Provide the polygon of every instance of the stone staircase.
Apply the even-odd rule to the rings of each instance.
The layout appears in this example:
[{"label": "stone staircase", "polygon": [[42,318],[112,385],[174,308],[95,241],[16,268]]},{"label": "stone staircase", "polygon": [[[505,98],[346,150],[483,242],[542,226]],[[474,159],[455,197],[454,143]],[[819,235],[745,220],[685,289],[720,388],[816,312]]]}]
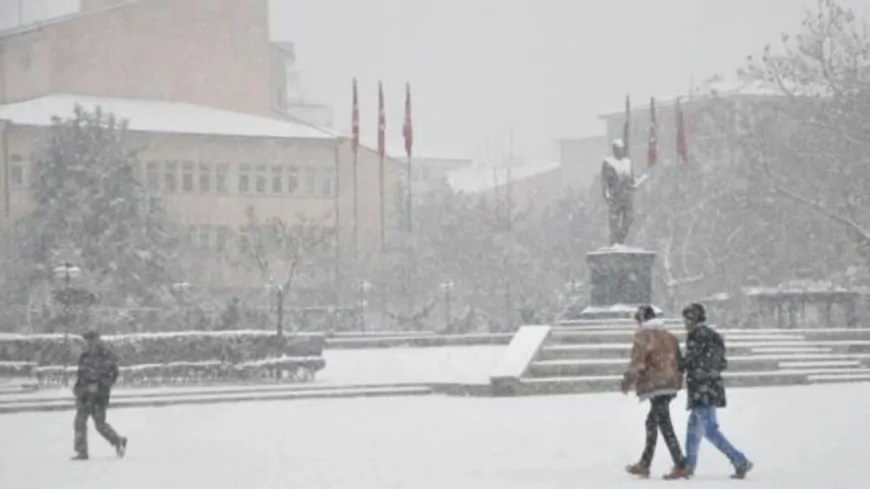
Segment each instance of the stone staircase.
[{"label": "stone staircase", "polygon": [[[594,321],[574,321],[550,328],[546,326],[529,326],[524,341],[522,331],[513,339],[499,372],[491,378],[494,391],[502,395],[522,395],[612,391],[617,390],[628,360],[635,326],[630,320]],[[730,369],[725,373],[727,385],[736,386],[791,385],[812,383],[870,381],[870,329],[786,330],[736,330],[719,330],[725,338]],[[685,330],[679,321],[667,321],[668,328],[684,342]]]}]

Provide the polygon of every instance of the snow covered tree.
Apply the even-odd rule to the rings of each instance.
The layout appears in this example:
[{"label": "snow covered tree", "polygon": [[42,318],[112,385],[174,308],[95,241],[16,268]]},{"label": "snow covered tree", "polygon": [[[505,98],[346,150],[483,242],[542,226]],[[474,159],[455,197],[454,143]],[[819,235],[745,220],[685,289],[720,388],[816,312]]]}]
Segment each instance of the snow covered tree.
[{"label": "snow covered tree", "polygon": [[752,103],[724,100],[715,117],[728,122],[728,132],[741,157],[754,168],[753,188],[765,199],[758,211],[784,224],[775,230],[782,238],[782,248],[773,252],[783,254],[783,248],[788,247],[793,267],[811,265],[820,274],[843,270],[858,258],[870,265],[870,30],[849,11],[832,0],[819,0],[817,11],[807,13],[801,32],[794,36],[784,35],[780,48],[766,47],[761,57],[750,57],[741,77],[753,87],[765,90]]},{"label": "snow covered tree", "polygon": [[14,235],[16,259],[14,269],[13,295],[20,299],[29,298],[34,294],[41,295],[58,286],[54,270],[66,256],[73,255],[90,291],[97,295],[102,306],[132,308],[158,306],[172,300],[171,284],[183,280],[179,270],[177,241],[159,202],[151,198],[137,178],[139,163],[128,142],[126,123],[98,109],[92,112],[77,107],[71,119],[54,119],[45,147],[40,150],[33,169],[32,196],[35,206],[33,211],[17,223]]},{"label": "snow covered tree", "polygon": [[324,220],[307,218],[300,215],[293,223],[280,218],[273,218],[263,221],[258,218],[253,208],[249,207],[246,211],[247,222],[239,229],[240,241],[240,263],[255,271],[276,296],[276,331],[279,336],[283,335],[285,301],[295,286],[303,284],[309,287],[321,287],[329,283],[331,268],[330,262],[333,256],[335,230],[326,225]]}]

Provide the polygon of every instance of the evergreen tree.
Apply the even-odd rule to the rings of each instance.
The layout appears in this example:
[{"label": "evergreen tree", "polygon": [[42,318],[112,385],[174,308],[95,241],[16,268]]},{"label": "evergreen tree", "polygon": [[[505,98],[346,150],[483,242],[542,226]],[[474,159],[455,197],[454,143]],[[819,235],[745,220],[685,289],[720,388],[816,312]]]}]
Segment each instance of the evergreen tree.
[{"label": "evergreen tree", "polygon": [[91,113],[77,106],[72,119],[55,118],[49,133],[47,144],[39,154],[33,170],[32,195],[35,205],[34,211],[17,223],[18,279],[17,288],[27,297],[44,293],[47,285],[57,280],[53,272],[61,256],[75,255],[88,287],[97,294],[101,306],[133,308],[158,306],[171,299],[171,284],[182,279],[179,272],[178,243],[159,201],[151,197],[137,178],[139,165],[135,152],[129,149],[127,124],[98,109]]}]

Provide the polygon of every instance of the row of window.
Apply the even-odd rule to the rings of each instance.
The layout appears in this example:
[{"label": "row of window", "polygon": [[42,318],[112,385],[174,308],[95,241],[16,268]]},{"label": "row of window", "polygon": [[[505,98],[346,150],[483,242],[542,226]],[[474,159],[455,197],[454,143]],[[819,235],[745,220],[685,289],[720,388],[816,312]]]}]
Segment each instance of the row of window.
[{"label": "row of window", "polygon": [[[236,168],[235,190],[240,194],[334,196],[334,169],[314,166],[300,167],[293,165],[239,164]],[[150,161],[146,163],[146,177],[149,188],[155,192],[160,191],[167,193],[195,193],[206,194],[211,193],[228,194],[230,190],[229,176],[231,165],[226,163],[215,164],[200,162],[170,160],[162,162]]]},{"label": "row of window", "polygon": [[[231,227],[225,226],[215,226],[207,224],[196,225],[192,224],[187,226],[182,234],[181,238],[184,245],[194,248],[198,248],[204,251],[212,251],[220,253],[224,253],[230,250],[230,241],[235,239],[235,244],[234,251],[243,254],[248,252],[248,248],[250,244],[248,239],[234,231]],[[331,245],[330,240],[324,240],[322,244],[322,250],[329,250]]]},{"label": "row of window", "polygon": [[[335,179],[334,170],[330,168],[311,166],[301,168],[294,165],[266,165],[238,164],[235,189],[240,194],[283,195],[300,195],[329,197],[335,194]],[[226,163],[211,163],[171,160],[162,162],[148,161],[145,165],[145,173],[147,185],[151,191],[169,193],[229,194],[231,185],[229,177],[232,166]],[[9,178],[11,187],[24,187],[26,183],[24,161],[20,154],[10,154]]]},{"label": "row of window", "polygon": [[226,226],[196,225],[191,225],[186,227],[182,235],[182,240],[185,245],[199,248],[203,250],[214,251],[221,253],[227,252],[229,240],[234,236],[232,229]]}]

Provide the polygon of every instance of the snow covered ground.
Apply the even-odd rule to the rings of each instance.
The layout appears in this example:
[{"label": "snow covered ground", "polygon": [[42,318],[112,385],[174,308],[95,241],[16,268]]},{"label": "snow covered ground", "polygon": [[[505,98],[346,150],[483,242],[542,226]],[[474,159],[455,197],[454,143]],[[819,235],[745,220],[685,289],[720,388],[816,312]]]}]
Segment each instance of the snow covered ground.
[{"label": "snow covered ground", "polygon": [[386,348],[355,350],[325,350],[324,354],[327,364],[326,368],[317,375],[318,382],[334,384],[413,383],[453,382],[466,383],[489,383],[489,378],[506,349],[505,345],[497,346],[467,346],[420,348],[415,347],[399,348]]},{"label": "snow covered ground", "polygon": [[[728,464],[710,445],[703,445],[698,475],[692,482],[634,481],[623,474],[623,466],[640,456],[645,409],[633,399],[614,394],[491,399],[435,397],[300,401],[120,410],[109,415],[114,426],[132,439],[127,460],[116,460],[104,442],[91,433],[92,461],[85,463],[68,462],[72,440],[72,413],[29,414],[0,416],[0,486],[4,489],[56,488],[73,489],[223,489],[326,488],[371,489],[401,488],[500,489],[584,488],[665,487],[672,484],[706,488],[747,487],[775,489],[866,489],[866,454],[870,452],[870,425],[867,421],[870,384],[730,390],[730,407],[720,413],[723,430],[755,461],[756,469],[747,481],[730,481]],[[660,474],[670,465],[661,441],[653,469]],[[673,411],[681,434],[686,417],[681,398]]]}]

